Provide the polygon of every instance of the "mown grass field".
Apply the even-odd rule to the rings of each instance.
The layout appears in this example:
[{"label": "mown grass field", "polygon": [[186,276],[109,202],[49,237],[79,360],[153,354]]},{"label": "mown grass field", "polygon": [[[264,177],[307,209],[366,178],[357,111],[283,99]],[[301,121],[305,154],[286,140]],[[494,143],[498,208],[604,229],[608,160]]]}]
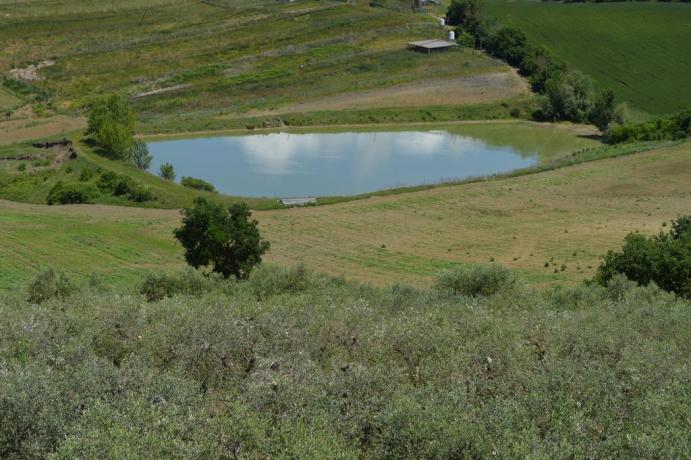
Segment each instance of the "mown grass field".
[{"label": "mown grass field", "polygon": [[[380,285],[401,281],[425,286],[438,271],[460,264],[497,263],[516,269],[525,282],[540,285],[554,283],[573,284],[592,276],[602,254],[621,245],[623,237],[630,231],[657,233],[664,222],[691,211],[691,144],[685,143],[636,154],[592,162],[531,175],[438,188],[394,196],[382,196],[323,207],[255,212],[265,236],[273,245],[267,261],[288,265],[301,260],[316,270]],[[113,284],[138,283],[143,269],[174,270],[184,266],[181,250],[170,233],[180,223],[178,211],[98,206],[55,206],[31,205],[2,201],[0,205],[0,287],[18,286],[44,266],[60,267],[83,279],[95,271]]]},{"label": "mown grass field", "polygon": [[486,4],[487,12],[498,19],[501,24],[517,27],[526,33],[531,40],[548,48],[563,62],[586,73],[594,79],[598,87],[613,89],[619,99],[628,103],[637,117],[675,112],[691,106],[691,94],[688,77],[691,71],[691,4],[685,3],[648,2],[584,3],[565,4],[554,2],[489,0]]},{"label": "mown grass field", "polygon": [[[343,100],[353,95],[371,99],[373,92],[381,99],[373,106],[364,107],[367,111],[385,107],[423,107],[442,104],[454,106],[492,104],[491,116],[509,117],[510,108],[498,104],[505,99],[528,98],[526,86],[507,66],[481,54],[458,50],[430,56],[406,50],[408,40],[445,37],[432,14],[412,14],[406,1],[385,2],[384,7],[371,7],[364,2],[302,0],[295,2],[243,2],[219,0],[200,2],[191,0],[155,1],[78,2],[19,0],[15,11],[13,2],[0,2],[0,73],[48,60],[56,62],[37,71],[41,79],[31,83],[50,92],[52,109],[73,114],[93,97],[116,92],[129,96],[140,116],[139,132],[177,131],[242,127],[248,124],[263,126],[267,119],[281,113],[293,113],[289,122],[300,123],[300,112],[322,112],[343,108]],[[475,91],[475,78],[487,75],[487,83],[482,91]],[[447,98],[441,98],[449,85],[460,88]]]}]

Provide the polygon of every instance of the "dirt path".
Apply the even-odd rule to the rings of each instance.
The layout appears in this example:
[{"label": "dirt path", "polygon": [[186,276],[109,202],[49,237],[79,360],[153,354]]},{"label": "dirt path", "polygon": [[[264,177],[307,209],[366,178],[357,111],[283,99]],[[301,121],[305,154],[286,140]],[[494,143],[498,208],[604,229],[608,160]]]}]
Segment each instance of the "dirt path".
[{"label": "dirt path", "polygon": [[529,92],[528,84],[516,72],[512,71],[423,81],[391,87],[328,96],[310,101],[292,104],[270,111],[252,111],[242,115],[247,117],[262,116],[269,116],[288,113],[333,110],[378,108],[385,107],[418,107],[440,105],[452,105],[475,104],[511,98]]}]

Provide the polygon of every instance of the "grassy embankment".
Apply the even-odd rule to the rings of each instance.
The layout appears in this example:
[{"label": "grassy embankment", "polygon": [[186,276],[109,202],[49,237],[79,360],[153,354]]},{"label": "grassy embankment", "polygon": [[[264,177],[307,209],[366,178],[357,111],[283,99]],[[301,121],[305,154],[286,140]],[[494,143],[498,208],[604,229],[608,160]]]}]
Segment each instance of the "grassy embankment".
[{"label": "grassy embankment", "polygon": [[[371,7],[360,2],[354,5],[336,1],[266,2],[199,1],[185,0],[169,2],[116,2],[116,11],[109,5],[99,8],[85,1],[80,12],[75,5],[19,0],[16,15],[11,4],[0,4],[0,43],[0,73],[48,59],[56,63],[37,71],[43,79],[31,83],[49,92],[54,99],[44,114],[74,113],[76,109],[93,97],[114,92],[130,95],[140,116],[139,132],[169,132],[288,124],[319,124],[449,120],[461,118],[507,118],[512,109],[524,107],[530,98],[522,81],[506,66],[478,53],[458,51],[429,56],[406,50],[407,41],[444,36],[432,14],[412,14],[404,1],[388,2],[388,7]],[[355,106],[348,107],[347,100],[362,100]],[[393,112],[389,107],[405,107]]]},{"label": "grassy embankment", "polygon": [[[533,284],[574,283],[592,276],[603,252],[618,247],[627,232],[657,233],[661,223],[688,212],[691,199],[691,161],[689,142],[652,151],[592,162],[525,176],[444,187],[393,196],[382,196],[329,206],[300,209],[255,212],[265,236],[273,245],[267,260],[287,265],[301,259],[319,271],[382,285],[400,281],[424,285],[439,271],[456,265],[497,262],[517,270],[523,280]],[[178,211],[96,206],[39,206],[2,201],[0,205],[0,236],[4,243],[0,249],[0,286],[7,288],[23,282],[44,266],[62,267],[81,279],[96,271],[112,284],[127,284],[140,280],[142,269],[176,270],[184,265],[181,251],[170,233],[179,223]]]},{"label": "grassy embankment", "polygon": [[505,25],[512,26],[524,31],[533,42],[547,47],[560,60],[592,77],[599,89],[613,89],[619,100],[627,102],[638,119],[656,115],[676,112],[691,107],[691,91],[689,91],[688,76],[691,72],[691,4],[655,2],[585,3],[567,4],[548,2],[489,0],[486,4],[487,11]]}]

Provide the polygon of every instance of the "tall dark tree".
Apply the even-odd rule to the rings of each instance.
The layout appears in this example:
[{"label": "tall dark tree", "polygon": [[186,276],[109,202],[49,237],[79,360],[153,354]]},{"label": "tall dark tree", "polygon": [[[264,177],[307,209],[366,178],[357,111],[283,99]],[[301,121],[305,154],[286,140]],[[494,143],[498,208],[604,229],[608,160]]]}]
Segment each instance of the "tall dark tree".
[{"label": "tall dark tree", "polygon": [[247,278],[255,265],[261,263],[261,258],[269,248],[269,242],[262,239],[258,227],[258,222],[251,218],[251,213],[245,203],[234,204],[228,208],[200,197],[195,200],[193,207],[182,210],[182,226],[174,230],[174,234],[185,249],[185,259],[193,268],[208,267],[214,272],[220,273],[225,277],[234,276],[239,279]]},{"label": "tall dark tree", "polygon": [[449,25],[456,25],[461,26],[467,29],[472,33],[476,33],[481,27],[482,22],[481,15],[481,6],[482,4],[480,0],[452,0],[447,11],[447,14]]},{"label": "tall dark tree", "polygon": [[589,118],[590,122],[599,128],[603,132],[607,130],[614,117],[615,105],[615,96],[613,90],[606,90],[596,98],[593,104]]}]

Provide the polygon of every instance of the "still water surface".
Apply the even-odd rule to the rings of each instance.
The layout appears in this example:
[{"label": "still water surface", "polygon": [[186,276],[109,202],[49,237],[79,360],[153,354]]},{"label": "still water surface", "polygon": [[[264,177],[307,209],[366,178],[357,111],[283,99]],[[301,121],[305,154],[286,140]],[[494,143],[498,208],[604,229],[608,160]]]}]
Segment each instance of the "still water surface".
[{"label": "still water surface", "polygon": [[203,179],[211,183],[221,192],[233,195],[248,196],[300,197],[311,196],[349,195],[395,187],[425,184],[505,172],[534,165],[538,162],[537,152],[524,148],[519,150],[509,145],[490,144],[481,139],[440,130],[433,131],[349,132],[327,133],[278,133],[199,138],[150,142],[148,146],[154,158],[150,171],[157,172],[162,163],[169,162],[173,165],[178,178],[189,176]]}]

